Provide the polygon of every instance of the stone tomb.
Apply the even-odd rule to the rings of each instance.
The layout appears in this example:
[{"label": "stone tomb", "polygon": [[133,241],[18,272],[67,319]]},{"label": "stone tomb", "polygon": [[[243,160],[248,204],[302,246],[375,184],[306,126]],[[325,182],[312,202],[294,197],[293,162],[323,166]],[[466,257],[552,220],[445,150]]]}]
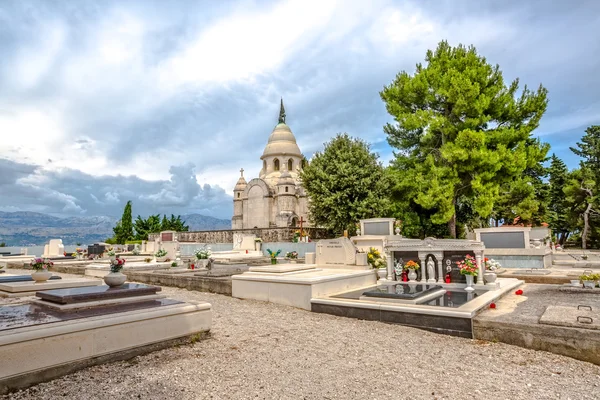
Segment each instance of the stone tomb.
[{"label": "stone tomb", "polygon": [[75,289],[42,291],[37,293],[38,299],[30,303],[0,307],[0,395],[64,375],[92,365],[126,359],[186,341],[190,336],[209,331],[212,323],[212,312],[210,303],[183,302],[158,296],[159,287],[130,283],[114,288],[103,286]]},{"label": "stone tomb", "polygon": [[[398,236],[390,236],[385,243],[385,250],[388,262],[387,269],[387,279],[391,281],[397,279],[394,270],[396,263],[403,265],[410,260],[417,262],[421,267],[417,272],[418,276],[417,280],[421,282],[443,284],[446,273],[450,273],[452,283],[466,283],[466,277],[460,273],[456,262],[464,259],[467,254],[475,256],[479,268],[478,275],[475,279],[475,285],[483,285],[483,279],[484,268],[483,263],[485,246],[481,242],[468,240],[425,238],[425,240],[413,239],[396,239]],[[431,264],[429,269],[427,263]]]},{"label": "stone tomb", "polygon": [[34,295],[36,292],[40,291],[53,289],[72,288],[102,285],[102,280],[81,278],[66,279],[62,279],[53,279],[43,282],[34,282],[33,280],[25,281],[0,282],[0,297],[21,297]]},{"label": "stone tomb", "polygon": [[101,363],[127,359],[179,343],[193,335],[209,331],[212,323],[212,312],[210,303],[187,303],[158,296],[159,287],[128,283],[116,288],[106,286],[42,291],[37,293],[38,299],[30,304],[9,305],[0,309],[0,395]]}]

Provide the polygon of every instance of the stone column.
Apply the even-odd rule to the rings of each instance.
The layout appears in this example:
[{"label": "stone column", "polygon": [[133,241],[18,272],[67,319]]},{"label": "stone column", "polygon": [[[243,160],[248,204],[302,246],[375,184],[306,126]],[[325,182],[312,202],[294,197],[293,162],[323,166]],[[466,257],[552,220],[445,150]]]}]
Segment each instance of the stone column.
[{"label": "stone column", "polygon": [[437,283],[442,283],[444,282],[443,265],[443,255],[441,255],[438,257],[436,256],[437,261],[438,277]]},{"label": "stone column", "polygon": [[427,267],[426,266],[426,258],[427,256],[420,253],[419,254],[419,258],[421,262],[421,268],[420,268],[422,272],[421,273],[421,283],[425,284],[427,280],[426,271]]},{"label": "stone column", "polygon": [[482,285],[484,284],[483,277],[484,272],[483,259],[483,252],[479,251],[477,252],[476,253],[476,259],[478,267],[478,272],[477,283],[478,285]]},{"label": "stone column", "polygon": [[387,280],[393,281],[394,269],[394,262],[393,251],[389,251],[388,253],[387,251]]}]

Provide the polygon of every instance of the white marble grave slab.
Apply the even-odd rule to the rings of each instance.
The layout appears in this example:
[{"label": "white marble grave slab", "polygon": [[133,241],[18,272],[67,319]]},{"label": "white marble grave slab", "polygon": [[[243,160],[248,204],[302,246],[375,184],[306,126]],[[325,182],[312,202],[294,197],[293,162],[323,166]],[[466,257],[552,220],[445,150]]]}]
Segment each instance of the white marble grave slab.
[{"label": "white marble grave slab", "polygon": [[316,246],[316,264],[321,265],[338,265],[342,264],[349,265],[356,265],[356,257],[357,249],[350,239],[343,237],[342,238],[322,240],[319,241]]}]

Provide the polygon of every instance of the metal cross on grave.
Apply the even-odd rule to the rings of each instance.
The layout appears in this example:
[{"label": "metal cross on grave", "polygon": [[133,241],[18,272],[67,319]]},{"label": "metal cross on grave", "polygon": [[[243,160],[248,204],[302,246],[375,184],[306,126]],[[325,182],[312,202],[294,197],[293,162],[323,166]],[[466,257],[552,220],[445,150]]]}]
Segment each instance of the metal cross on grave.
[{"label": "metal cross on grave", "polygon": [[304,217],[300,217],[300,219],[298,221],[300,225],[300,237],[302,240],[303,234],[303,223],[308,221],[306,221],[302,218]]}]

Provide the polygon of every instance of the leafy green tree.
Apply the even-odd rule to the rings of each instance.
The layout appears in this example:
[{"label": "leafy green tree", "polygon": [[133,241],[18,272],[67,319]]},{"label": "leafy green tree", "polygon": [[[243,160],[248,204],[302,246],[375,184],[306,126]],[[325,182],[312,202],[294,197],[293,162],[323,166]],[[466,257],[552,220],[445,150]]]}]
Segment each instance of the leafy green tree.
[{"label": "leafy green tree", "polygon": [[574,226],[571,222],[569,217],[570,213],[570,205],[564,191],[569,181],[569,172],[567,166],[560,158],[553,154],[551,160],[549,171],[549,225],[559,244],[563,246]]},{"label": "leafy green tree", "polygon": [[169,230],[181,232],[182,231],[188,231],[190,226],[185,225],[185,221],[182,221],[180,216],[175,217],[172,213],[169,219],[164,214],[161,224],[161,231]]},{"label": "leafy green tree", "polygon": [[597,183],[593,180],[594,173],[582,164],[582,167],[573,171],[570,175],[569,180],[564,190],[567,200],[570,204],[570,219],[581,232],[581,245],[583,249],[587,248],[591,228],[590,221],[592,213],[598,214],[594,209],[595,196],[594,191]]},{"label": "leafy green tree", "polygon": [[4,242],[0,242],[0,247],[6,247],[6,243]]},{"label": "leafy green tree", "polygon": [[114,234],[114,238],[116,241],[116,243],[123,244],[127,241],[134,239],[132,216],[132,206],[131,201],[128,201],[125,206],[123,214],[120,220],[113,229]]},{"label": "leafy green tree", "polygon": [[[434,51],[427,51],[425,65],[417,64],[414,76],[402,70],[380,94],[395,122],[384,127],[390,145],[398,150],[393,167],[399,169],[405,196],[425,209],[432,211],[431,220],[433,224],[448,224],[449,236],[457,237],[457,221],[457,213],[462,201],[468,201],[468,205],[482,220],[490,217],[503,187],[508,186],[509,190],[523,190],[524,172],[544,160],[548,148],[530,137],[531,133],[538,125],[547,105],[547,90],[541,86],[534,92],[525,87],[519,96],[519,81],[515,80],[506,87],[499,65],[493,66],[472,47],[452,47],[443,40]],[[527,207],[532,209],[536,206],[531,203]]]},{"label": "leafy green tree", "polygon": [[389,200],[387,194],[389,187],[388,180],[383,168],[378,160],[377,154],[371,152],[368,144],[360,139],[351,137],[347,134],[343,133],[326,143],[323,152],[316,153],[313,159],[301,172],[301,178],[304,187],[310,198],[309,209],[311,222],[318,226],[326,227],[340,233],[347,229],[353,233],[359,219],[385,216],[389,208]]},{"label": "leafy green tree", "polygon": [[134,222],[135,236],[135,240],[148,240],[148,235],[153,233],[157,233],[161,231],[161,225],[160,214],[150,215],[147,219],[143,219],[139,214]]}]

